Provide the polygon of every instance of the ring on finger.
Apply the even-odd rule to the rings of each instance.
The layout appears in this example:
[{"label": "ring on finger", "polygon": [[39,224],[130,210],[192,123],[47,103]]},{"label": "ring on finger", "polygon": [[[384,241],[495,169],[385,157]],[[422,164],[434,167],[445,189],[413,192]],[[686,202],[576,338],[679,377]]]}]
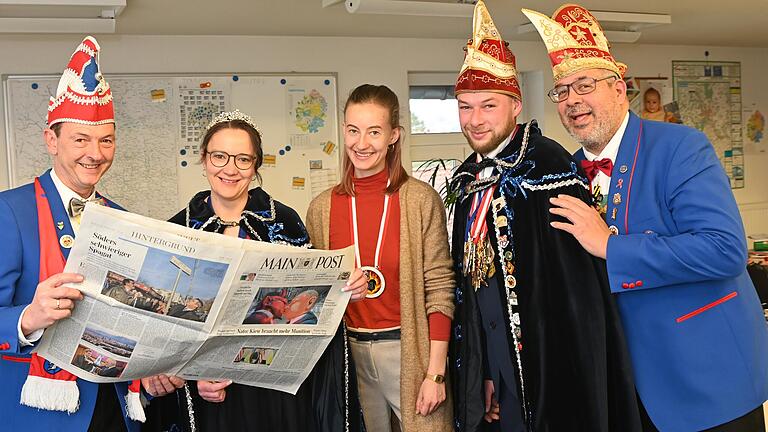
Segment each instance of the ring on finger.
[{"label": "ring on finger", "polygon": [[60,304],[60,299],[56,299],[56,310],[60,310],[61,309]]}]

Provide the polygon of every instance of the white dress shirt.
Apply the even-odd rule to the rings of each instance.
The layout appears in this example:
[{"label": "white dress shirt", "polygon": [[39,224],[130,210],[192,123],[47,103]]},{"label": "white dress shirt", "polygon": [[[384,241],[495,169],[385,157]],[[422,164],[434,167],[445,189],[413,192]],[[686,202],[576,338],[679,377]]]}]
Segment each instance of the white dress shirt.
[{"label": "white dress shirt", "polygon": [[[487,153],[482,155],[485,158],[493,158],[502,152],[511,141],[514,135],[510,135],[510,136],[500,144],[493,150]],[[480,178],[485,178],[491,176],[493,171],[494,167],[488,167],[483,169],[480,173]]]},{"label": "white dress shirt", "polygon": [[[614,165],[615,163],[620,144],[628,124],[629,117],[629,113],[627,112],[619,128],[599,155],[592,154],[585,148],[583,149],[586,160],[593,161],[597,159],[609,158]],[[593,191],[598,185],[603,197],[603,202],[600,204],[602,209],[607,202],[607,198],[610,188],[611,177],[599,170],[591,184]]]}]

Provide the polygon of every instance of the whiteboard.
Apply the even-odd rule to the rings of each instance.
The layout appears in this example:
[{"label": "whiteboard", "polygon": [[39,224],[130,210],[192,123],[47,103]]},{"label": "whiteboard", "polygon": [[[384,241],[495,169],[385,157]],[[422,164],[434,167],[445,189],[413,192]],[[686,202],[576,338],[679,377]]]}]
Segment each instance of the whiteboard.
[{"label": "whiteboard", "polygon": [[[258,74],[170,75],[107,74],[115,100],[117,151],[113,165],[97,187],[99,191],[133,212],[160,219],[167,219],[185,206],[195,193],[209,188],[200,163],[199,146],[201,135],[213,115],[221,111],[238,109],[252,117],[262,133],[265,162],[259,170],[263,180],[262,187],[276,199],[293,208],[303,217],[312,198],[338,182],[339,170],[337,85],[335,74]],[[49,98],[55,91],[60,76],[14,76],[3,76],[9,181],[12,188],[29,182],[51,165],[43,140]]]}]

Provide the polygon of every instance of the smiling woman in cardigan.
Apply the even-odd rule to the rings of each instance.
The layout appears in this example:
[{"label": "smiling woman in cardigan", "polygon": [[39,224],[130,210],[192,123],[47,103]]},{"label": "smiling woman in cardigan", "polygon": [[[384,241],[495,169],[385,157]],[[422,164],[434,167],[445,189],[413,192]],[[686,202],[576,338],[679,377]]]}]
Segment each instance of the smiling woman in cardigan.
[{"label": "smiling woman in cardigan", "polygon": [[363,270],[369,282],[366,299],[349,305],[345,318],[350,349],[356,367],[359,395],[368,432],[388,431],[391,423],[390,412],[394,412],[403,430],[410,432],[435,432],[452,430],[452,411],[450,401],[446,399],[445,371],[455,284],[448,247],[445,211],[439,196],[429,185],[408,176],[401,164],[401,134],[398,98],[388,87],[365,84],[351,92],[345,107],[343,177],[340,184],[316,197],[310,205],[306,222],[313,243],[317,248],[334,249],[355,245],[357,266]]}]

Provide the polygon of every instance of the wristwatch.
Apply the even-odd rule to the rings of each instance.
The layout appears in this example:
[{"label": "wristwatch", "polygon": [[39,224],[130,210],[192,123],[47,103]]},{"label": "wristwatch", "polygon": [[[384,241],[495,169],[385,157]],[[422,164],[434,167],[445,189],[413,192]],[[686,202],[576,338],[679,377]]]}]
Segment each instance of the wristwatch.
[{"label": "wristwatch", "polygon": [[426,378],[431,380],[439,384],[444,383],[445,379],[444,375],[438,374],[426,374]]}]

